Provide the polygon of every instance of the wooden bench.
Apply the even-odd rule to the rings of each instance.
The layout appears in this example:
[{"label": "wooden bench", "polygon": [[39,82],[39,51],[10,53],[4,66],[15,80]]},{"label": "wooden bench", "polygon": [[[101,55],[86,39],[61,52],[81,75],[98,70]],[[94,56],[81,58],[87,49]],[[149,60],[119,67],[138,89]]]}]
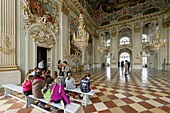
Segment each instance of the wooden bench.
[{"label": "wooden bench", "polygon": [[15,91],[19,93],[22,93],[23,94],[22,88],[23,87],[12,84],[6,84],[1,86],[5,87],[3,88],[5,89],[4,96],[10,96],[16,99],[17,99],[22,102],[26,103],[26,107],[31,106],[36,108],[46,113],[50,113],[50,111],[48,111],[35,105],[34,104],[35,100],[39,100],[40,101],[48,104],[52,106],[56,107],[60,109],[63,109],[64,111],[64,113],[76,113],[80,107],[80,105],[75,103],[72,103],[72,102],[64,108],[62,106],[60,103],[56,104],[57,103],[48,103],[50,102],[44,99],[38,99],[36,98],[32,95],[26,96],[26,100],[20,99],[22,98],[16,97],[16,96],[12,94],[14,90]]},{"label": "wooden bench", "polygon": [[75,93],[83,94],[83,100],[71,98],[70,99],[74,101],[80,102],[83,104],[81,105],[87,106],[87,105],[90,101],[89,96],[92,95],[90,96],[94,95],[94,90],[91,91],[87,93],[83,93],[80,89],[81,88],[69,89],[65,88],[66,91],[77,92]]}]

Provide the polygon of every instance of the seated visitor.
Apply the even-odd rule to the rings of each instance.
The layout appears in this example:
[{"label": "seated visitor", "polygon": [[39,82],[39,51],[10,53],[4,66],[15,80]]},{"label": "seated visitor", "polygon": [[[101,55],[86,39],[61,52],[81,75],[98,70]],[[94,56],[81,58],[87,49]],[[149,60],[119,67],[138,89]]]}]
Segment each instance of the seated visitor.
[{"label": "seated visitor", "polygon": [[59,103],[61,103],[63,108],[64,108],[66,104],[70,104],[70,101],[66,94],[65,89],[64,91],[64,86],[61,85],[61,79],[57,78],[55,80],[55,84],[52,84],[51,91],[51,98],[50,102]]},{"label": "seated visitor", "polygon": [[40,71],[39,70],[36,66],[30,74],[34,76],[36,72]]},{"label": "seated visitor", "polygon": [[81,82],[80,80],[80,88],[83,93],[87,93],[91,91],[92,89],[90,86],[90,76],[92,75],[89,74],[87,74],[83,77],[85,78],[82,78]]},{"label": "seated visitor", "polygon": [[62,72],[61,72],[58,77],[59,78],[61,79],[61,85],[65,87],[66,86],[65,82],[65,78]]},{"label": "seated visitor", "polygon": [[[44,81],[44,77],[42,77],[40,72],[36,73],[35,74],[35,78],[32,84],[32,92],[34,97],[38,99],[40,99],[44,98],[43,95],[42,90],[46,84],[45,79]],[[39,102],[38,105],[43,108],[49,108],[49,106],[42,102]]]},{"label": "seated visitor", "polygon": [[72,89],[76,88],[75,80],[74,79],[71,74],[72,73],[68,73],[68,75],[65,80],[67,90],[68,89]]},{"label": "seated visitor", "polygon": [[32,75],[28,75],[22,84],[23,92],[26,96],[31,95],[32,95],[32,84],[33,76]]},{"label": "seated visitor", "polygon": [[[68,75],[65,80],[67,90],[68,89],[72,89],[76,88],[75,80],[74,79],[71,74],[72,73],[68,73]],[[76,95],[76,93],[69,91],[69,95],[72,96],[73,96],[74,99]]]}]

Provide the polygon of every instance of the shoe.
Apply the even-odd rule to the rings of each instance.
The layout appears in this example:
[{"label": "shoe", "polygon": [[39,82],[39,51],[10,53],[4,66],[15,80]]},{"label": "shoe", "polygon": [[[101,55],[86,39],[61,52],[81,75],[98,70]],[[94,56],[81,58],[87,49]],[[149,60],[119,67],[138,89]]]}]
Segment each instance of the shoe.
[{"label": "shoe", "polygon": [[65,108],[65,106],[63,100],[60,101],[60,102],[63,109]]},{"label": "shoe", "polygon": [[44,108],[45,108],[44,105],[39,102],[38,105],[39,107]]},{"label": "shoe", "polygon": [[83,99],[83,95],[79,95],[79,98],[82,99]]},{"label": "shoe", "polygon": [[57,108],[53,106],[50,108],[52,111],[57,111]]}]

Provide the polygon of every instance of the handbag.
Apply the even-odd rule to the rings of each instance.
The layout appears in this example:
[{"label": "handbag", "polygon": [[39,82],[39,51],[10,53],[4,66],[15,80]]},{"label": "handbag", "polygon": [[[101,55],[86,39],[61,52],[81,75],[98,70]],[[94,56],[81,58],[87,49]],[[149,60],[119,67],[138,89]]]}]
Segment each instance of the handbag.
[{"label": "handbag", "polygon": [[43,95],[44,98],[49,101],[51,100],[51,96],[56,85],[56,83],[51,91],[49,88]]}]

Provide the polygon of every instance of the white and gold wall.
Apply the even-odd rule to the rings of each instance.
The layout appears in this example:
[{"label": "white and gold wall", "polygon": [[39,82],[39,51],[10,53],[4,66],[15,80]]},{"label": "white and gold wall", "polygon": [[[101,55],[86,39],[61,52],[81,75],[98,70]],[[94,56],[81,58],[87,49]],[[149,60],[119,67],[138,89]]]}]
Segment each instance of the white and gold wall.
[{"label": "white and gold wall", "polygon": [[1,0],[0,3],[0,77],[1,75],[0,84],[0,88],[2,84],[8,83],[12,83],[19,84],[21,81],[21,75],[19,67],[17,64],[17,31],[16,26],[17,24],[16,1],[12,0]]}]

